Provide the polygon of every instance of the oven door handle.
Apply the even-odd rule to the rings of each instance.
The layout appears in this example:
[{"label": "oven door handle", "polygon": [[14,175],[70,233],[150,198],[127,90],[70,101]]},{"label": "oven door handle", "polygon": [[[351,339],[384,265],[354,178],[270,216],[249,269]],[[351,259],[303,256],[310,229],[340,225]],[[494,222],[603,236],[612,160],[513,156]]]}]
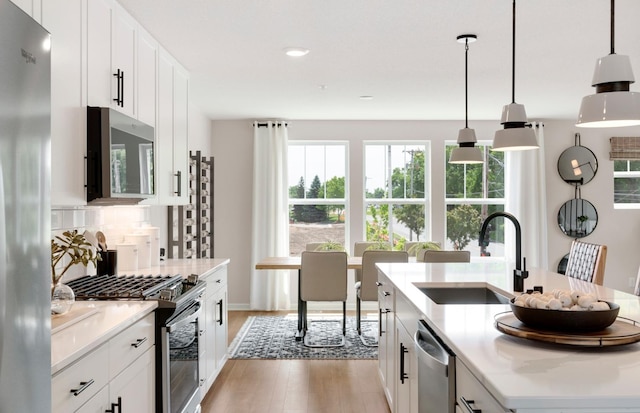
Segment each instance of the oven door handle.
[{"label": "oven door handle", "polygon": [[200,315],[201,311],[201,307],[200,303],[197,303],[193,306],[197,307],[196,311],[183,318],[182,317],[175,321],[165,327],[167,332],[171,332],[197,320]]}]

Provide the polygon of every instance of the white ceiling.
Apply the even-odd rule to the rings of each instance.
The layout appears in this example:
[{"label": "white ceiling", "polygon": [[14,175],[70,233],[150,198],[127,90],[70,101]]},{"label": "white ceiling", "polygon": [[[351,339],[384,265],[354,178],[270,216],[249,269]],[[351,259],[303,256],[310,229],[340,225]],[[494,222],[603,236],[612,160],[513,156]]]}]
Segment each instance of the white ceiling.
[{"label": "white ceiling", "polygon": [[[191,72],[191,100],[211,119],[378,119],[383,120],[464,119],[464,45],[456,42],[456,36],[465,33],[477,34],[479,40],[469,46],[469,119],[471,128],[474,119],[499,119],[502,106],[511,102],[511,42],[512,2],[507,0],[119,0],[122,5]],[[606,0],[519,0],[517,4],[516,65],[516,102],[524,104],[530,119],[575,119],[582,97],[595,91],[590,85],[596,59],[610,53],[610,2]],[[617,0],[615,52],[630,56],[636,76],[640,76],[640,0]],[[308,56],[296,59],[285,56],[282,49],[296,45],[310,49]],[[359,100],[361,95],[372,95],[374,100]],[[640,90],[640,85],[632,85],[632,90]]]}]

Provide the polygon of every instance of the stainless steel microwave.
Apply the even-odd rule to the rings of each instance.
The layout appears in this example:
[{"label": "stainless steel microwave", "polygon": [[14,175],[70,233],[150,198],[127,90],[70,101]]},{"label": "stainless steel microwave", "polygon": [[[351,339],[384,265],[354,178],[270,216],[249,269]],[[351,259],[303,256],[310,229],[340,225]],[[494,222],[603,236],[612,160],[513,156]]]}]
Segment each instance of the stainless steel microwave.
[{"label": "stainless steel microwave", "polygon": [[91,204],[106,205],[129,204],[135,204],[146,198],[154,196],[154,163],[155,139],[154,128],[110,108],[87,106],[87,202]]}]

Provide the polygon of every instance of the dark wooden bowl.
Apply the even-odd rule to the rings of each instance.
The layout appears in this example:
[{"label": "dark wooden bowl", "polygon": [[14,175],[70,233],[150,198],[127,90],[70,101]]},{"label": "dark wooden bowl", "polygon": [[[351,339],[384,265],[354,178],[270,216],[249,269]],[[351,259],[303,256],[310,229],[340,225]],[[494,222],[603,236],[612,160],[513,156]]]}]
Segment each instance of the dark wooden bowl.
[{"label": "dark wooden bowl", "polygon": [[607,302],[611,310],[597,311],[574,311],[554,310],[530,308],[518,306],[513,303],[515,299],[511,299],[511,308],[516,318],[529,327],[537,329],[567,332],[591,332],[604,330],[614,322],[618,315],[620,308],[618,304]]}]

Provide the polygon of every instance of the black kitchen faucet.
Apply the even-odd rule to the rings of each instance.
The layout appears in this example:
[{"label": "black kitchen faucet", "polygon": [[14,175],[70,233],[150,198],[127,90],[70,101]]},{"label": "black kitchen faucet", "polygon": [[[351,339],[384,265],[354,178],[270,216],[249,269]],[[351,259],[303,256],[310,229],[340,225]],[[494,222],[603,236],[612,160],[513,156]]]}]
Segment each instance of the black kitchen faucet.
[{"label": "black kitchen faucet", "polygon": [[[513,288],[515,292],[524,292],[524,279],[528,277],[528,272],[526,269],[526,258],[521,258],[521,227],[517,219],[510,213],[500,211],[491,214],[484,221],[479,234],[479,245],[482,251],[489,244],[489,240],[485,241],[486,233],[490,223],[493,219],[501,216],[510,220],[514,224],[516,233],[516,257],[515,268],[513,274]],[[522,262],[522,269],[521,266],[521,260]]]}]

